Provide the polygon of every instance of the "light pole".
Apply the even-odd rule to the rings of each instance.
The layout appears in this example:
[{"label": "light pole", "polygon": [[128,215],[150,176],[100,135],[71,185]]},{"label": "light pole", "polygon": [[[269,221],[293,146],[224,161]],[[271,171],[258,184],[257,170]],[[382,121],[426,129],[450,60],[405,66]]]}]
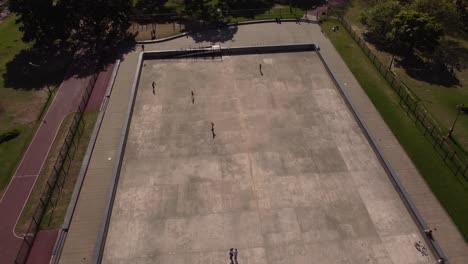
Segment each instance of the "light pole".
[{"label": "light pole", "polygon": [[[395,51],[393,47],[394,47],[395,43],[394,44],[395,39],[393,39],[392,46],[393,53],[390,64],[389,63],[388,71],[390,71],[394,61],[395,57]],[[405,30],[405,33],[407,33],[411,31],[411,28],[409,28]],[[408,36],[404,39],[406,40],[410,36],[413,34],[405,35]]]},{"label": "light pole", "polygon": [[464,104],[458,104],[456,107],[457,113],[456,117],[447,135],[447,138],[451,138],[454,128],[459,116],[463,111],[463,108]]}]

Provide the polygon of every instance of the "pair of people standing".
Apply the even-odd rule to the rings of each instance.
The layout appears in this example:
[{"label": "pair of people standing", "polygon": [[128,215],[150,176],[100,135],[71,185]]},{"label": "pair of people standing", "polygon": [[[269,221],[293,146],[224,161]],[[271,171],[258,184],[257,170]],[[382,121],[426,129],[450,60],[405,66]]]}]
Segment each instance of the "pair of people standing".
[{"label": "pair of people standing", "polygon": [[236,249],[231,248],[229,252],[230,263],[233,264],[238,264],[237,258],[238,252],[238,250]]}]

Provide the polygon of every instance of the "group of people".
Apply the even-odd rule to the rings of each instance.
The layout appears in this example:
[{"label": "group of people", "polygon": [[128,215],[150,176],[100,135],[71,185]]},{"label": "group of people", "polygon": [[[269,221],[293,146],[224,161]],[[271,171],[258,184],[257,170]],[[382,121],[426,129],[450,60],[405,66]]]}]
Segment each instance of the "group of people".
[{"label": "group of people", "polygon": [[238,257],[238,249],[231,248],[229,252],[230,263],[233,264],[238,264],[237,255]]}]

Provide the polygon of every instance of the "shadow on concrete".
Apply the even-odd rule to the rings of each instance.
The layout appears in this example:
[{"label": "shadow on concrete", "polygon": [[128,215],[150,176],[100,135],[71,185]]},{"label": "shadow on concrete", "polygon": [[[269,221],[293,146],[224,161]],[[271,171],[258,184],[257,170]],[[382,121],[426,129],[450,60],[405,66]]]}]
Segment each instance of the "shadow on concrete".
[{"label": "shadow on concrete", "polygon": [[208,30],[207,31],[203,31],[191,33],[187,36],[193,39],[196,43],[204,42],[221,43],[232,40],[237,32],[238,31],[238,27],[236,26],[232,26],[228,27],[226,26],[222,26],[217,28]]},{"label": "shadow on concrete", "polygon": [[134,35],[129,35],[125,37],[127,38],[114,42],[109,42],[105,45],[98,49],[94,50],[89,49],[83,50],[75,55],[74,59],[73,64],[70,68],[65,77],[68,78],[73,77],[83,78],[95,73],[99,72],[103,70],[109,65],[113,63],[118,59],[122,59],[124,54],[135,50],[135,44]]}]

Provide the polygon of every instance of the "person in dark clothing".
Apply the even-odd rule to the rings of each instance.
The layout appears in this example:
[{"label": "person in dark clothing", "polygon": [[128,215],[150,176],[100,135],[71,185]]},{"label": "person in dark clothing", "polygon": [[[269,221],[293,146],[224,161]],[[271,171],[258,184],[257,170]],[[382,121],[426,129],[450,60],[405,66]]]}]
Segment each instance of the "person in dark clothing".
[{"label": "person in dark clothing", "polygon": [[229,256],[230,262],[232,264],[234,264],[233,259],[234,254],[233,249],[232,247],[229,252]]}]

